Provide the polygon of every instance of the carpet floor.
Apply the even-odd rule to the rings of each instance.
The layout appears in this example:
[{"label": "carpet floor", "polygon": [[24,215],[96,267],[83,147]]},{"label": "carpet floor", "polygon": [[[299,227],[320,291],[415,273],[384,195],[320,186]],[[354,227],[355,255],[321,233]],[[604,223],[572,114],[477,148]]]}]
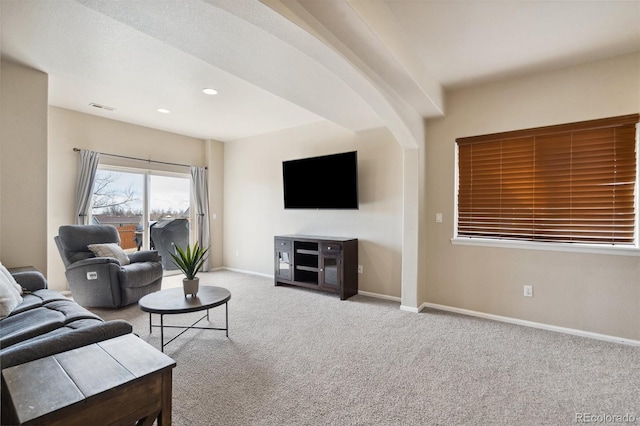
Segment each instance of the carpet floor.
[{"label": "carpet floor", "polygon": [[[178,425],[571,425],[586,419],[623,423],[625,418],[640,423],[640,348],[432,310],[418,314],[401,311],[398,303],[357,295],[343,302],[335,295],[292,287],[274,287],[272,279],[228,271],[200,273],[201,285],[218,285],[232,291],[229,307],[229,339],[223,331],[189,330],[165,348],[165,353],[178,363],[173,372],[173,424]],[[134,332],[154,347],[160,347],[159,329],[149,333],[148,315],[134,305],[120,310],[91,309],[105,319],[124,318],[133,324]],[[189,325],[202,314],[165,315],[165,324]],[[210,327],[224,326],[224,306],[211,309]],[[163,288],[181,286],[181,276],[165,278]],[[169,338],[180,330],[170,329],[164,333]]]}]

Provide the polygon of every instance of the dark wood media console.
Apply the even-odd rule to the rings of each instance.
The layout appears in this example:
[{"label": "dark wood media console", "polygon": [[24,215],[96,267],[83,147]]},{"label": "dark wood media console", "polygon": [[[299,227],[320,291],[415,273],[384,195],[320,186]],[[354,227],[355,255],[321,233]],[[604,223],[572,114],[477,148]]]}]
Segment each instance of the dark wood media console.
[{"label": "dark wood media console", "polygon": [[285,235],[283,236],[275,236],[275,285],[286,284],[321,290],[339,294],[342,301],[358,293],[358,239],[337,238],[297,235]]}]

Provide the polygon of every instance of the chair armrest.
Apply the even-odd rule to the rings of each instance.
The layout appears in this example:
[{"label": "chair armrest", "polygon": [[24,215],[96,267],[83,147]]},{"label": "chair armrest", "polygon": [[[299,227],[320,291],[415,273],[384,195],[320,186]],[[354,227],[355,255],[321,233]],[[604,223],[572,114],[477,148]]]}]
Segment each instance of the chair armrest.
[{"label": "chair armrest", "polygon": [[115,264],[120,267],[120,263],[117,259],[108,257],[95,257],[81,260],[73,263],[66,268],[67,271],[70,271],[79,268],[104,264]]},{"label": "chair armrest", "polygon": [[47,280],[41,272],[35,270],[31,271],[25,271],[15,272],[11,274],[17,282],[27,291],[32,292],[37,290],[44,289],[48,288]]},{"label": "chair armrest", "polygon": [[162,257],[157,250],[144,250],[142,251],[135,252],[128,255],[131,263],[146,262],[161,262]]}]

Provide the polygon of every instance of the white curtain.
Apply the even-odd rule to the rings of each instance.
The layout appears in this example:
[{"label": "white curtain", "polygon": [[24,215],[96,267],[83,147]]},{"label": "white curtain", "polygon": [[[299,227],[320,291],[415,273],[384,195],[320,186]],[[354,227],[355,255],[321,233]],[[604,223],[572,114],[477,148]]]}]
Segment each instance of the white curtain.
[{"label": "white curtain", "polygon": [[[196,218],[196,237],[199,244],[202,248],[206,248],[210,247],[210,235],[209,212],[208,187],[208,170],[204,167],[191,166],[192,194],[195,208]],[[203,271],[209,271],[209,256],[203,266]]]},{"label": "white curtain", "polygon": [[76,224],[82,225],[89,224],[89,215],[91,208],[91,204],[92,192],[99,160],[100,154],[97,152],[81,150],[79,155],[78,164],[78,177],[76,191],[76,206],[75,210],[76,218]]}]

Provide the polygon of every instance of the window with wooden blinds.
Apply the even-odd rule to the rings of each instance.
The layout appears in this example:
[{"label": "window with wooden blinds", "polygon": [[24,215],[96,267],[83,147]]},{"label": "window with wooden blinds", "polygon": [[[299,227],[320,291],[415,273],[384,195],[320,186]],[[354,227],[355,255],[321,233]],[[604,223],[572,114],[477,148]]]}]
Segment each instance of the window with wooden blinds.
[{"label": "window with wooden blinds", "polygon": [[637,172],[637,126],[640,114],[497,134],[458,139],[458,201],[457,236],[461,237],[609,245],[637,246],[636,217],[638,183]]}]

